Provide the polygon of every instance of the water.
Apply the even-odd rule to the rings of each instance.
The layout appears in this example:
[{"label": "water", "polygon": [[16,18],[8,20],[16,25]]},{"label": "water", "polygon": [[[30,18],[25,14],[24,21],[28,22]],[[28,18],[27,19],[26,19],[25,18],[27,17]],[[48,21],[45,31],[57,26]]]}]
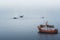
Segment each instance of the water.
[{"label": "water", "polygon": [[[25,19],[27,18],[14,19],[7,18],[3,20],[2,18],[0,21],[0,40],[60,40],[60,33],[56,34],[44,34],[38,33],[38,31],[37,27],[40,23],[40,19]],[[39,21],[36,21],[37,20]],[[58,26],[58,28],[59,28],[59,27]]]},{"label": "water", "polygon": [[[59,12],[60,14],[59,10],[58,12],[56,8],[56,11],[54,7],[54,10],[49,9],[46,14],[45,9],[43,10],[42,11],[43,7],[41,10],[38,8],[34,9],[26,8],[22,10],[22,12],[17,11],[19,12],[14,11],[15,9],[14,8],[12,9],[7,8],[9,9],[6,8],[4,9],[5,8],[2,9],[1,7],[0,16],[0,40],[60,40],[60,21],[59,16],[60,18]],[[58,28],[59,32],[58,34],[44,34],[38,33],[38,31],[37,26],[41,24],[45,24],[43,23],[47,20],[49,20],[49,24],[53,24],[52,25],[54,24],[55,27]],[[24,17],[23,18],[19,18],[19,17],[20,15],[24,15]],[[18,19],[11,19],[15,16],[18,17]],[[44,20],[40,18],[43,16],[45,17]],[[16,10],[17,10],[18,9],[16,9]],[[20,9],[19,8],[19,10],[20,10]],[[56,14],[57,14],[57,15],[56,16]]]}]

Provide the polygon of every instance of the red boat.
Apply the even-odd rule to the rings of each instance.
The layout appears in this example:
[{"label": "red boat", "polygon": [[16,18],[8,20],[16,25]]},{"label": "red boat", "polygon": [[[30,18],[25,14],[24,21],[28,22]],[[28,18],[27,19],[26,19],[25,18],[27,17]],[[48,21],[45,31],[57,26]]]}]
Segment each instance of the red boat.
[{"label": "red boat", "polygon": [[39,25],[38,27],[39,33],[45,33],[54,34],[58,33],[58,29],[54,28],[54,25],[50,25],[46,24],[48,23],[47,21],[45,25]]}]

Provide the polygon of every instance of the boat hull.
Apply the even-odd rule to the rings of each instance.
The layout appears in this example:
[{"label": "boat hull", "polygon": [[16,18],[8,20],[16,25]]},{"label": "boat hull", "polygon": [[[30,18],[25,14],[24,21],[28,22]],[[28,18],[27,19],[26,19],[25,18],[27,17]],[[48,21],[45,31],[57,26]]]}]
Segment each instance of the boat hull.
[{"label": "boat hull", "polygon": [[53,34],[57,34],[59,32],[56,30],[39,30],[39,33],[44,33]]},{"label": "boat hull", "polygon": [[53,34],[57,34],[58,32],[58,30],[57,29],[53,30],[43,30],[38,26],[39,33],[44,33]]}]

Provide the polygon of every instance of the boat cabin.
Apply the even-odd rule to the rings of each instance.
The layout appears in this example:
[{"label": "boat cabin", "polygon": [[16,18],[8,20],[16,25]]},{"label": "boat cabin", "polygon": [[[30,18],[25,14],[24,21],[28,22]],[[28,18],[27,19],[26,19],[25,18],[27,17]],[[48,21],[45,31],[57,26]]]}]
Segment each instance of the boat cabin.
[{"label": "boat cabin", "polygon": [[54,29],[54,25],[49,25],[48,26],[47,21],[45,25],[42,25],[38,26],[38,29],[40,33],[52,33],[50,34],[58,33],[58,31],[55,27]]}]

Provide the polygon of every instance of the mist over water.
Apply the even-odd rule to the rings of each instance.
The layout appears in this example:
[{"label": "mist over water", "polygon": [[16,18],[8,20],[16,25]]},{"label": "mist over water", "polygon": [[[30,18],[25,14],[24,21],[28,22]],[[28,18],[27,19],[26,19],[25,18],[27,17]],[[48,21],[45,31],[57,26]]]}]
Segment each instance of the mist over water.
[{"label": "mist over water", "polygon": [[[29,0],[31,1],[28,0],[24,0],[26,1],[22,0],[18,1],[20,0],[12,0],[14,1],[10,0],[9,1],[7,0],[1,1],[3,0],[1,0],[0,3],[0,40],[60,40],[60,17],[59,19],[60,15],[60,4],[59,6],[60,2],[59,0]],[[58,34],[44,34],[38,33],[38,29],[37,26],[41,24],[45,24],[45,23],[48,19],[48,24],[56,26],[54,27],[59,29],[57,30],[59,31]],[[20,16],[23,15],[25,16],[22,18],[18,17]],[[13,19],[13,17],[17,17],[19,19]],[[44,19],[40,18],[43,17],[44,17]]]},{"label": "mist over water", "polygon": [[[45,14],[43,13],[44,11],[42,10],[43,12],[40,11],[37,11],[38,9],[32,10],[32,9],[24,9],[25,10],[19,13],[19,12],[15,12],[17,9],[14,11],[14,10],[6,10],[6,9],[2,9],[0,13],[1,15],[0,15],[0,40],[59,40],[60,38],[59,37],[60,37],[60,30],[58,34],[39,34],[38,31],[37,27],[38,25],[43,24],[46,22],[47,19],[49,21],[49,24],[55,25],[55,27],[59,29],[60,27],[59,27],[60,25],[59,24],[60,24],[59,19],[58,17],[59,17],[59,13],[57,13],[58,11],[56,10],[54,11],[54,10],[51,10],[49,9],[47,12],[45,12]],[[19,16],[24,15],[24,17],[23,18],[19,18]],[[15,16],[18,17],[18,19],[13,19],[13,17],[15,17]],[[45,18],[43,19],[41,17],[44,16]],[[24,12],[24,11],[26,11]],[[56,15],[56,14],[58,14]],[[55,15],[53,16],[53,15]],[[52,11],[52,12],[51,12]],[[21,14],[21,15],[20,14]],[[58,15],[58,16],[57,15]]]}]

